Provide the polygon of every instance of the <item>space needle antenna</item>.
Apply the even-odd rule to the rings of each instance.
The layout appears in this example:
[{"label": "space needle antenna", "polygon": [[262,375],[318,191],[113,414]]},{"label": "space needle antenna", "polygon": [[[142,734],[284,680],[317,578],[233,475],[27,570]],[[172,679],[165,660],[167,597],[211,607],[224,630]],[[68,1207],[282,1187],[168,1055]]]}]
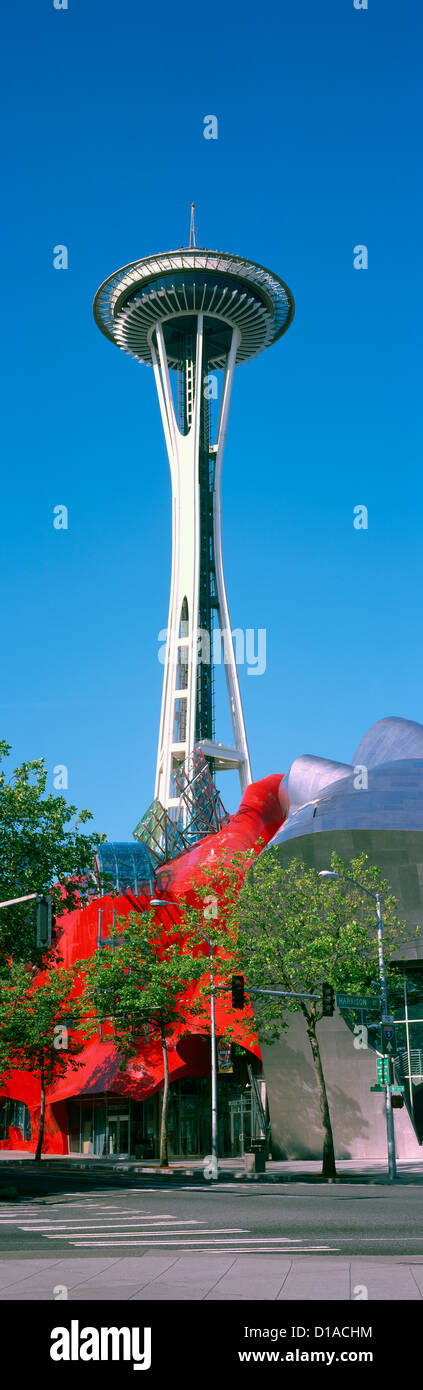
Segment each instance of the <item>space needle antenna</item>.
[{"label": "space needle antenna", "polygon": [[189,249],[193,249],[196,248],[195,223],[195,205],[193,201],[191,204],[190,228],[189,241]]}]

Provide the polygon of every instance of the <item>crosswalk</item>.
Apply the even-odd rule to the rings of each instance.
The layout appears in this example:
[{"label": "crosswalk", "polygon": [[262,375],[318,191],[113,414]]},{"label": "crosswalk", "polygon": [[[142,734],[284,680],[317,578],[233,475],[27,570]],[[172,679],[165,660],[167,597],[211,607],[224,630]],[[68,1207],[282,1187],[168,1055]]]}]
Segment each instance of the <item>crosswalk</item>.
[{"label": "crosswalk", "polygon": [[336,1248],[325,1244],[310,1244],[301,1239],[281,1235],[251,1235],[247,1227],[210,1224],[207,1220],[178,1217],[168,1212],[154,1213],[147,1208],[123,1208],[114,1203],[106,1204],[86,1201],[67,1202],[64,1209],[49,1208],[47,1213],[35,1204],[26,1204],[0,1214],[0,1251],[2,1234],[12,1234],[14,1230],[24,1237],[38,1237],[38,1246],[43,1249],[44,1242],[51,1242],[57,1249],[67,1247],[74,1249],[115,1251],[121,1254],[126,1251],[167,1249],[182,1252],[205,1253],[214,1251],[224,1253],[285,1254],[321,1252],[337,1253]]}]

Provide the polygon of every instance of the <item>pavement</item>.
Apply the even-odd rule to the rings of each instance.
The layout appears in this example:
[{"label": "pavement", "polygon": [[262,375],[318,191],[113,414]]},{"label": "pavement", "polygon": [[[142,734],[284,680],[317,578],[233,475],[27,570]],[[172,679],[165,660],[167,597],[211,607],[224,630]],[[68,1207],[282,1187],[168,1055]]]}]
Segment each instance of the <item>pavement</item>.
[{"label": "pavement", "polygon": [[423,1263],[394,1263],[390,1260],[372,1260],[357,1258],[352,1260],[326,1259],[293,1260],[274,1256],[236,1256],[216,1254],[201,1256],[190,1254],[177,1256],[168,1252],[160,1255],[148,1253],[143,1258],[35,1259],[18,1259],[0,1262],[0,1302],[31,1301],[216,1301],[279,1301],[284,1302],[331,1301],[423,1301]]},{"label": "pavement", "polygon": [[225,1182],[206,1184],[200,1175],[196,1183],[180,1173],[180,1181],[161,1179],[117,1188],[114,1178],[108,1188],[83,1187],[41,1196],[4,1200],[0,1207],[0,1302],[116,1300],[135,1301],[183,1300],[206,1301],[420,1301],[423,1297],[423,1187],[420,1181],[394,1185],[369,1185],[367,1181],[339,1184],[291,1182],[240,1184],[228,1173]]},{"label": "pavement", "polygon": [[[43,1155],[41,1163],[36,1165],[32,1153],[7,1150],[0,1150],[0,1162],[6,1165],[0,1172],[0,1196],[2,1187],[31,1173],[31,1177],[42,1177],[46,1182],[49,1175],[55,1180],[65,1177],[72,1180],[78,1176],[86,1180],[108,1181],[112,1178],[129,1180],[141,1178],[153,1180],[157,1177],[172,1181],[189,1178],[203,1181],[204,1159],[172,1160],[168,1169],[161,1169],[155,1160],[129,1160],[76,1155]],[[247,1174],[243,1158],[219,1159],[219,1181],[274,1182],[322,1182],[321,1160],[279,1161],[267,1161],[264,1174]],[[336,1181],[380,1183],[390,1183],[386,1160],[361,1161],[355,1160],[338,1160]],[[397,1181],[401,1183],[423,1182],[423,1160],[397,1161]]]}]

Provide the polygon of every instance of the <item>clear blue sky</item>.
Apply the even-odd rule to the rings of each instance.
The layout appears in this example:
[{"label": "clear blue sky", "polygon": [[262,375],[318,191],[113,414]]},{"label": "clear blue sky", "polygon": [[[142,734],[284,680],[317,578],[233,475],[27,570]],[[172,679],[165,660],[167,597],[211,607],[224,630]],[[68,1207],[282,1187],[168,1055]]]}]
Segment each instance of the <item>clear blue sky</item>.
[{"label": "clear blue sky", "polygon": [[[69,0],[69,10],[54,10],[52,0],[21,0],[3,14],[5,118],[8,126],[4,178],[2,308],[3,459],[1,735],[13,744],[15,761],[37,756],[69,768],[69,798],[94,812],[95,827],[124,840],[152,798],[163,670],[157,659],[157,631],[166,625],[170,574],[170,479],[152,374],[101,337],[92,319],[92,298],[102,279],[130,260],[187,243],[190,200],[196,200],[199,243],[254,258],[284,277],[296,297],[296,319],[284,338],[256,361],[237,369],[224,465],[224,554],[232,625],[267,629],[267,672],[261,679],[240,675],[254,777],[285,769],[303,751],[348,761],[370,723],[391,713],[423,721],[422,676],[421,290],[420,119],[416,96],[421,47],[418,0],[369,0],[368,11],[354,9],[353,0],[281,0],[275,4],[147,5],[139,0]],[[234,779],[223,774],[219,785],[230,810],[239,802]],[[69,507],[69,531],[53,529],[53,508],[62,502]],[[53,270],[53,246],[69,246],[69,271]],[[368,245],[369,270],[353,270],[353,247]],[[353,507],[368,505],[369,531],[353,529]],[[203,139],[203,117],[218,115],[219,140]]]}]

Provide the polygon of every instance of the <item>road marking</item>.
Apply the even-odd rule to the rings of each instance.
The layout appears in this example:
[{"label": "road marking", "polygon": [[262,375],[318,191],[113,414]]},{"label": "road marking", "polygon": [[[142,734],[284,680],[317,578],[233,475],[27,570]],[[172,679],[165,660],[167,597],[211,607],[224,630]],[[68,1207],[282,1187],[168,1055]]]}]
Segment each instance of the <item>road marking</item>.
[{"label": "road marking", "polygon": [[[39,1215],[34,1215],[33,1211],[29,1210],[9,1217],[0,1217],[0,1224],[11,1224],[21,1219],[25,1220],[29,1220],[34,1223],[41,1223],[46,1224],[56,1219],[56,1214],[54,1213],[50,1216],[46,1213]],[[126,1216],[132,1217],[149,1218],[151,1214],[147,1209],[139,1208],[134,1213],[133,1209],[125,1209],[121,1210],[115,1206],[109,1208],[109,1212],[114,1212],[119,1219]],[[82,1216],[67,1217],[62,1213],[57,1213],[57,1219],[63,1224],[74,1221],[82,1221]],[[161,1213],[159,1218],[168,1219],[174,1219],[172,1214]],[[113,1219],[110,1215],[106,1215],[105,1220]],[[89,1217],[88,1222],[95,1218]]]},{"label": "road marking", "polygon": [[[124,1243],[126,1248],[136,1246],[154,1249],[160,1246],[168,1248],[191,1248],[195,1254],[211,1248],[224,1247],[227,1253],[255,1254],[259,1253],[259,1242],[236,1242],[224,1239],[200,1240],[181,1240],[167,1240],[150,1241],[138,1240],[125,1242],[113,1241],[72,1241],[71,1244],[76,1248],[118,1248]],[[329,1251],[336,1254],[336,1248],[324,1245],[303,1246],[298,1241],[296,1250],[292,1250],[292,1243],[288,1245],[280,1241],[278,1248],[265,1246],[260,1246],[260,1253],[282,1254],[299,1254],[312,1251]]]},{"label": "road marking", "polygon": [[116,1224],[122,1226],[151,1224],[153,1222],[158,1225],[171,1223],[176,1226],[181,1225],[187,1226],[205,1224],[194,1219],[183,1220],[182,1218],[158,1216],[153,1215],[141,1217],[134,1216],[124,1219],[115,1217],[102,1221],[100,1216],[97,1220],[94,1218],[88,1222],[77,1220],[71,1222],[55,1221],[37,1221],[21,1227],[25,1231],[33,1230],[38,1231],[49,1230],[53,1228],[62,1231],[69,1230],[70,1234],[75,1229],[86,1229],[90,1226],[96,1227]]},{"label": "road marking", "polygon": [[[103,1244],[112,1245],[120,1245],[124,1243],[130,1245],[176,1245],[182,1240],[182,1244],[201,1245],[205,1242],[205,1237],[214,1236],[221,1237],[218,1241],[214,1240],[211,1244],[235,1244],[227,1237],[238,1236],[237,1245],[263,1245],[263,1240],[268,1245],[302,1245],[301,1238],[297,1237],[293,1240],[288,1236],[270,1236],[268,1241],[266,1236],[243,1236],[239,1236],[239,1226],[218,1226],[206,1227],[195,1234],[184,1230],[177,1232],[170,1232],[170,1236],[166,1237],[166,1233],[160,1231],[161,1240],[142,1240],[142,1236],[156,1233],[156,1227],[151,1226],[149,1232],[135,1232],[135,1240],[130,1240],[131,1232],[114,1232],[105,1240],[107,1233],[102,1230],[81,1241],[81,1233],[75,1231],[70,1238],[70,1245],[85,1244],[95,1245],[101,1236]],[[63,1240],[63,1236],[50,1236],[48,1240]]]},{"label": "road marking", "polygon": [[[138,1232],[124,1230],[110,1233],[110,1243],[126,1243],[128,1238],[134,1234],[138,1237],[146,1234],[157,1235],[157,1227],[153,1225],[149,1227],[144,1227]],[[211,1228],[205,1227],[201,1230],[201,1223],[198,1223],[197,1232],[200,1237],[204,1235],[237,1234],[246,1228]],[[51,1231],[45,1234],[47,1239],[64,1241],[68,1239],[72,1244],[84,1234],[84,1229],[80,1231],[56,1234]],[[97,1239],[107,1235],[104,1227],[88,1234],[91,1243],[96,1243]],[[184,1225],[182,1231],[176,1232],[174,1227],[171,1228],[171,1234],[178,1238],[187,1235],[194,1240],[194,1235]],[[160,1229],[159,1234],[165,1237],[166,1232]],[[137,1243],[129,1240],[128,1244]]]},{"label": "road marking", "polygon": [[[195,1253],[222,1252],[237,1254],[249,1254],[298,1255],[302,1253],[338,1253],[338,1248],[323,1244],[304,1244],[301,1237],[249,1235],[247,1227],[223,1227],[211,1228],[203,1220],[178,1218],[168,1213],[153,1214],[145,1209],[120,1209],[114,1204],[99,1207],[97,1202],[91,1202],[97,1212],[84,1221],[82,1215],[66,1216],[55,1212],[48,1216],[20,1211],[16,1216],[0,1218],[0,1224],[17,1227],[21,1232],[41,1235],[43,1241],[58,1241],[71,1248],[119,1250],[133,1248],[165,1248]],[[83,1204],[75,1203],[68,1208],[70,1213]]]}]

